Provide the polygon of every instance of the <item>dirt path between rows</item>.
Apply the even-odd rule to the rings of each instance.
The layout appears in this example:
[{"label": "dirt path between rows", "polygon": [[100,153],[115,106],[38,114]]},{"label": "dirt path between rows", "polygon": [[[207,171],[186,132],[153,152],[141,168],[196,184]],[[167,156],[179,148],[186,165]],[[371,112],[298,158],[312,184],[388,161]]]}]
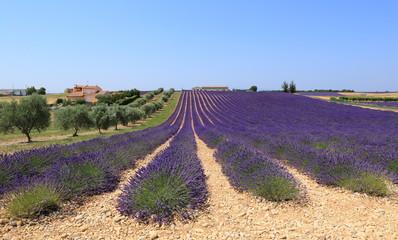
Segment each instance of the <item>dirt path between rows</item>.
[{"label": "dirt path between rows", "polygon": [[[195,220],[186,224],[177,222],[169,226],[162,226],[138,224],[135,220],[120,215],[115,208],[117,196],[121,193],[120,188],[114,192],[88,198],[85,204],[76,208],[71,212],[56,213],[51,217],[45,217],[41,223],[34,225],[27,223],[21,226],[19,222],[11,222],[0,224],[0,236],[3,235],[3,239],[104,239],[135,239],[139,240],[158,239],[229,239],[339,239],[398,239],[398,197],[378,198],[350,192],[336,188],[326,187],[318,184],[312,179],[287,166],[288,170],[304,185],[307,191],[306,199],[294,202],[276,203],[258,199],[247,193],[235,191],[229,184],[227,179],[222,173],[221,166],[215,162],[213,155],[214,151],[206,146],[201,140],[197,138],[198,154],[207,177],[207,184],[209,191],[208,207],[204,212],[200,212]],[[147,164],[159,151],[167,147],[167,142],[143,160],[139,161],[136,169]],[[134,174],[136,170],[130,170],[124,174],[121,186]]]},{"label": "dirt path between rows", "polygon": [[[246,193],[240,193],[231,188],[226,178],[221,172],[221,166],[214,161],[213,150],[209,149],[202,141],[198,140],[198,156],[202,161],[205,172],[208,177],[208,186],[210,194],[210,202],[209,213],[200,218],[200,222],[204,221],[206,235],[211,239],[398,239],[398,199],[396,195],[389,198],[378,198],[356,193],[349,192],[341,189],[328,187],[317,184],[314,180],[300,173],[293,168],[287,166],[288,170],[303,184],[307,192],[305,199],[293,202],[275,203],[258,199]],[[200,237],[196,239],[205,239]]]}]

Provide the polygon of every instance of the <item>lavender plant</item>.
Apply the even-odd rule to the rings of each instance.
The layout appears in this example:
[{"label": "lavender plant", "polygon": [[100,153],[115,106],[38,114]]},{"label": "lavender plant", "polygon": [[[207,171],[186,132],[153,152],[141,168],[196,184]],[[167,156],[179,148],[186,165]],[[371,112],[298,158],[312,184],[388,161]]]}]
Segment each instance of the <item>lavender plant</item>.
[{"label": "lavender plant", "polygon": [[196,145],[192,129],[189,124],[189,116],[188,116],[183,127],[170,143],[170,146],[161,152],[145,167],[138,170],[135,176],[130,179],[119,198],[117,207],[121,214],[131,216],[142,222],[147,222],[152,219],[156,222],[161,223],[166,223],[172,221],[176,217],[182,219],[192,219],[194,211],[203,207],[207,198],[207,191],[205,183],[205,176],[200,161],[196,155]]},{"label": "lavender plant", "polygon": [[6,193],[4,198],[5,206],[5,211],[8,216],[16,218],[34,218],[41,214],[48,213],[59,208],[60,204],[62,200],[62,195],[54,184],[48,181],[43,180],[30,183],[27,183],[18,188]]},{"label": "lavender plant", "polygon": [[[197,94],[198,103],[202,105],[198,109],[205,122],[206,127],[232,139],[237,138],[260,151],[271,154],[273,157],[288,160],[290,164],[314,177],[321,183],[345,187],[354,191],[364,192],[373,195],[386,195],[387,182],[398,183],[397,166],[396,162],[397,152],[398,134],[396,113],[370,110],[312,99],[295,95],[288,95],[280,93],[265,93],[253,94],[242,92],[202,92]],[[340,171],[330,172],[327,166],[331,162]],[[369,179],[378,183],[372,186]],[[211,121],[207,121],[205,115],[209,117]],[[212,135],[204,131],[204,135]],[[327,177],[331,180],[324,181]],[[330,175],[336,176],[330,179]]]},{"label": "lavender plant", "polygon": [[[78,198],[85,195],[97,194],[115,189],[122,170],[133,167],[136,160],[145,156],[172,136],[178,131],[182,118],[179,113],[174,112],[169,119],[159,126],[136,132],[127,133],[107,138],[100,138],[64,146],[52,146],[45,148],[22,151],[12,154],[0,155],[0,197],[4,197],[6,204],[5,208],[9,210],[10,216],[17,217],[34,217],[44,212],[55,209],[54,206],[63,201]],[[57,204],[48,204],[41,198],[52,195],[48,199],[53,199]],[[43,179],[51,183],[51,190],[47,183],[43,184]],[[58,194],[53,196],[53,187]],[[172,122],[178,123],[170,126]]]}]

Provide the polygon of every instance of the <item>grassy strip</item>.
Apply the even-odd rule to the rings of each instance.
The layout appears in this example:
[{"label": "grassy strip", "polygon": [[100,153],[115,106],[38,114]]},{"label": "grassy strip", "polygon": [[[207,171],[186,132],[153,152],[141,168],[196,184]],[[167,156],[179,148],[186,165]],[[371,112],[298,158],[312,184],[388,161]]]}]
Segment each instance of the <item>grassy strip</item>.
[{"label": "grassy strip", "polygon": [[338,98],[343,101],[351,101],[368,102],[398,102],[398,98],[396,97],[379,97],[361,96],[343,96]]},{"label": "grassy strip", "polygon": [[[118,134],[126,133],[126,132],[142,130],[147,128],[156,126],[164,122],[172,113],[178,101],[179,96],[182,92],[175,92],[165,104],[164,108],[150,117],[143,121],[137,123],[141,125],[135,125],[131,127],[115,130],[112,128],[99,135],[97,131],[91,130],[84,130],[80,131],[78,137],[72,137],[73,131],[63,131],[51,126],[49,130],[41,132],[42,133],[35,132],[31,135],[33,139],[40,137],[58,137],[64,135],[66,138],[58,139],[52,139],[40,141],[35,141],[31,143],[25,143],[25,139],[20,133],[4,134],[0,134],[0,142],[14,141],[18,141],[17,143],[10,145],[0,146],[0,153],[11,153],[16,151],[49,146],[55,144],[59,144],[61,145],[73,143],[98,137],[107,137]],[[92,132],[91,134],[83,135],[88,132]]]}]

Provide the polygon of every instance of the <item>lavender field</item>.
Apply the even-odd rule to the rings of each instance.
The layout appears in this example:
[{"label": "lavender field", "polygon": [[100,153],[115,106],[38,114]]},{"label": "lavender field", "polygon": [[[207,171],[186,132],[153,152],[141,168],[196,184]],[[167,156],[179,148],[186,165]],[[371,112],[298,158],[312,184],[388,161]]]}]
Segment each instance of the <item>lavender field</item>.
[{"label": "lavender field", "polygon": [[[117,198],[117,203],[113,207],[123,216],[134,219],[141,223],[156,222],[160,224],[172,222],[176,219],[188,221],[204,213],[208,207],[209,188],[202,160],[198,158],[197,135],[210,149],[214,149],[214,157],[231,187],[237,191],[271,202],[299,201],[307,197],[306,187],[292,172],[291,167],[308,176],[322,186],[337,187],[351,191],[383,198],[392,194],[391,185],[398,185],[398,119],[396,113],[371,110],[317,100],[302,96],[284,93],[228,92],[196,92],[184,91],[173,113],[168,120],[158,126],[144,130],[62,146],[58,145],[0,156],[0,194],[6,215],[21,219],[32,218],[61,209],[65,203],[91,196],[102,195],[122,187],[122,191]],[[145,157],[170,139],[169,146],[158,153],[147,165],[136,169],[136,161]],[[125,185],[119,187],[123,172],[127,169],[134,169],[135,173]]]},{"label": "lavender field", "polygon": [[318,183],[337,186],[360,192],[381,196],[388,193],[386,182],[398,183],[397,145],[398,141],[398,121],[396,113],[367,110],[354,107],[320,101],[300,96],[281,93],[198,93],[197,97],[200,107],[202,119],[207,124],[198,132],[214,147],[227,139],[237,139],[246,145],[274,158],[285,160],[291,165],[317,179]]}]

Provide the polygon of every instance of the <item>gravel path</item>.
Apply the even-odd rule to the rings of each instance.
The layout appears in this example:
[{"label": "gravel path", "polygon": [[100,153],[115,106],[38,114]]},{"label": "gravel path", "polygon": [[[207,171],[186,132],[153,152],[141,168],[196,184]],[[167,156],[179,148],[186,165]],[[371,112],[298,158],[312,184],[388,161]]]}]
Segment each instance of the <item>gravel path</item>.
[{"label": "gravel path", "polygon": [[[288,170],[306,187],[307,195],[305,199],[293,202],[277,203],[263,201],[248,194],[236,191],[230,186],[220,167],[213,157],[213,150],[209,149],[201,140],[197,139],[198,147],[198,155],[202,162],[206,174],[209,193],[208,209],[204,212],[200,212],[195,220],[186,224],[177,222],[169,226],[144,225],[120,215],[115,208],[115,201],[120,193],[120,189],[114,192],[87,198],[84,204],[76,207],[69,212],[64,211],[45,218],[36,223],[0,220],[0,239],[35,239],[137,239],[141,240],[156,239],[389,239],[398,239],[398,199],[396,195],[385,198],[370,197],[362,194],[352,193],[341,189],[326,187],[318,184],[312,179],[287,166]],[[167,142],[149,156],[137,163],[137,168],[146,165],[157,152],[168,146]],[[126,182],[129,177],[134,175],[135,169],[125,172],[122,183]]]}]

